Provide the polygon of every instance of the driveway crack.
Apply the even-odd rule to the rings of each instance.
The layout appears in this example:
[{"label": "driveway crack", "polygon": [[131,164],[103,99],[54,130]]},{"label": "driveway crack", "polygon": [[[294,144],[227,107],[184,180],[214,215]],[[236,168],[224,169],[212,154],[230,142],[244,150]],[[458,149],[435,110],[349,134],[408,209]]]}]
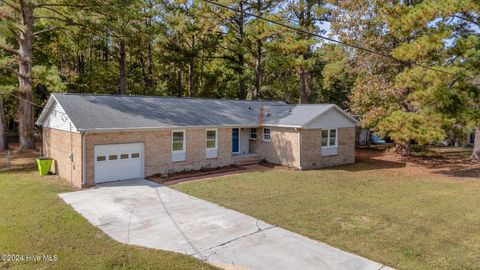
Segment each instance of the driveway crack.
[{"label": "driveway crack", "polygon": [[[208,251],[217,248],[223,248],[227,246],[229,244],[240,239],[242,239],[270,229],[276,228],[278,226],[276,225],[272,225],[263,229],[258,226],[258,219],[256,222],[257,229],[258,228],[256,231],[243,235],[236,237],[227,241],[214,246],[208,248],[202,251]],[[218,250],[215,251],[205,256],[205,260],[208,260],[208,258],[217,253]],[[196,253],[195,253],[191,255],[196,255]]]},{"label": "driveway crack", "polygon": [[160,194],[158,190],[158,188],[154,188],[156,192],[158,198],[168,216],[178,231],[183,237],[185,240],[191,247],[195,252],[192,254],[191,255],[199,254],[201,258],[203,256],[200,251],[194,245],[189,239],[186,235],[181,229],[180,227],[174,219],[171,214],[166,205],[162,199]]}]

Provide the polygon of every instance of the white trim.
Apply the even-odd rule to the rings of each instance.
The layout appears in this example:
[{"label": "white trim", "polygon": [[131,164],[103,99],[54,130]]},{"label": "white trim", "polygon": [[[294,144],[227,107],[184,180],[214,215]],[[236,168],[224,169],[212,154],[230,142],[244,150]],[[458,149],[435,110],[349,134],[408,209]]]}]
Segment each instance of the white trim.
[{"label": "white trim", "polygon": [[[172,130],[171,133],[171,149],[172,153],[185,153],[186,151],[186,130],[184,129],[180,130]],[[176,132],[182,132],[183,134],[183,149],[181,150],[173,150],[173,133]]]},{"label": "white trim", "polygon": [[43,126],[43,124],[45,120],[48,115],[52,110],[53,102],[55,102],[64,112],[65,116],[67,116],[68,121],[71,122],[71,123],[73,127],[72,129],[76,131],[74,132],[78,132],[78,130],[76,127],[68,114],[62,106],[60,102],[56,99],[54,95],[52,94],[43,109],[40,115],[35,123],[36,125]]},{"label": "white trim", "polygon": [[335,109],[350,120],[354,123],[355,123],[355,127],[356,126],[360,125],[360,122],[351,116],[343,110],[336,105],[335,104],[331,104],[330,108],[325,110],[305,123],[304,122],[303,127],[308,128],[307,126],[325,114],[333,109]]},{"label": "white trim", "polygon": [[[271,133],[272,135],[271,131],[272,132],[270,127],[263,127],[262,132],[262,141],[270,142],[271,140]],[[270,131],[268,135],[270,136],[270,139],[265,139],[265,130],[268,129]]]},{"label": "white trim", "polygon": [[[205,132],[205,148],[208,150],[217,150],[218,148],[218,129],[216,128],[212,128],[210,129],[206,129]],[[208,131],[215,131],[215,147],[213,148],[209,148],[207,147],[208,137]]]},{"label": "white trim", "polygon": [[[327,146],[320,146],[323,148],[334,148],[338,147],[338,128],[324,128],[326,129],[321,129],[322,133],[322,135],[321,139],[323,139],[323,131],[326,130],[327,132]],[[335,130],[335,143],[334,145],[330,145],[330,132],[331,130]]]}]

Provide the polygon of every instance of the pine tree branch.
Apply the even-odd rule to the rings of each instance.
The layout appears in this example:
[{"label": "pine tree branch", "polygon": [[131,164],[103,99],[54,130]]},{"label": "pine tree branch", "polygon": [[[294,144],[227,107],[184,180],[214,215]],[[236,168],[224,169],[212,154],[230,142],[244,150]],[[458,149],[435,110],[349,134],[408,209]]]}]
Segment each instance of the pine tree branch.
[{"label": "pine tree branch", "polygon": [[5,0],[1,0],[1,2],[5,3],[6,5],[18,12],[21,12],[20,8],[11,3],[9,3],[9,2]]},{"label": "pine tree branch", "polygon": [[10,47],[6,44],[0,42],[0,50],[4,50],[4,51],[8,52],[17,56],[21,56],[20,55],[19,51],[14,49]]},{"label": "pine tree branch", "polygon": [[58,29],[58,27],[49,27],[49,28],[38,31],[33,33],[33,35],[37,35],[42,33],[52,31]]}]

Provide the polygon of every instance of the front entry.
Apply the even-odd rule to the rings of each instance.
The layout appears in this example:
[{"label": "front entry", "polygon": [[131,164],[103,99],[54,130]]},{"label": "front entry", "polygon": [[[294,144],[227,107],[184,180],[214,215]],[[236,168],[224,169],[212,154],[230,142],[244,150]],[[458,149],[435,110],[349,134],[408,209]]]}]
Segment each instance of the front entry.
[{"label": "front entry", "polygon": [[232,153],[239,153],[239,129],[237,128],[233,128],[232,131]]}]

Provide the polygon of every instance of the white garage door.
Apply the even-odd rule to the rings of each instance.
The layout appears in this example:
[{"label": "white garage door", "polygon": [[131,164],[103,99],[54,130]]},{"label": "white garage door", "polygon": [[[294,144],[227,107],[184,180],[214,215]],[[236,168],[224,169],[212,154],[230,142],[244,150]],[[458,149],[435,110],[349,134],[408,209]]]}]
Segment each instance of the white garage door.
[{"label": "white garage door", "polygon": [[144,143],[132,143],[130,144],[120,144],[98,145],[94,146],[95,163],[94,172],[95,183],[99,183],[113,181],[137,178],[143,177],[144,151]]}]

